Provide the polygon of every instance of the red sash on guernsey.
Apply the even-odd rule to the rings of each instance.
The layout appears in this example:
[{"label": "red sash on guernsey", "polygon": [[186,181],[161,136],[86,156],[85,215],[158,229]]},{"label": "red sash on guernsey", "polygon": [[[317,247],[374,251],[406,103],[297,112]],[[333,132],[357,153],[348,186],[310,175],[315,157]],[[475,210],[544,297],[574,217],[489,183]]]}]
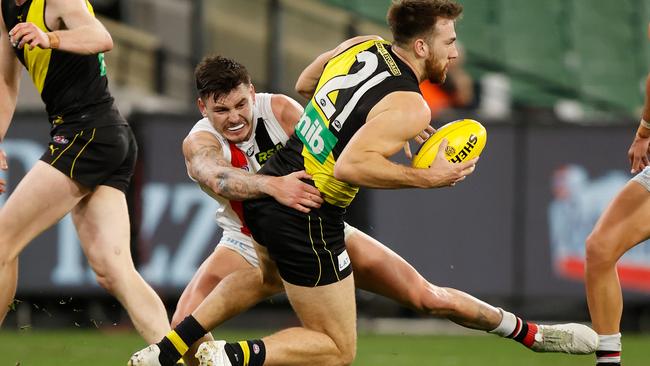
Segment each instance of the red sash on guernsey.
[{"label": "red sash on guernsey", "polygon": [[[240,168],[248,167],[248,163],[246,157],[242,151],[233,143],[229,142],[229,144],[231,155],[231,163],[233,167]],[[248,227],[246,226],[243,215],[243,205],[241,201],[229,200],[231,206],[234,212],[236,213],[243,225],[240,229],[242,233],[251,237],[251,233]]]}]

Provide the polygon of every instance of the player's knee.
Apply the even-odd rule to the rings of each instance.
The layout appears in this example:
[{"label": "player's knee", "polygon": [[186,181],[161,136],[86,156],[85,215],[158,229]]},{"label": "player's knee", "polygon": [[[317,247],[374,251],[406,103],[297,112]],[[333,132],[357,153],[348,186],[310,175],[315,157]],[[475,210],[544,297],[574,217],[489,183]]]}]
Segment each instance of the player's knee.
[{"label": "player's knee", "polygon": [[8,265],[13,263],[17,260],[19,253],[12,244],[11,240],[8,240],[3,237],[0,237],[0,265],[3,266]]},{"label": "player's knee", "polygon": [[595,231],[588,236],[586,243],[586,260],[587,266],[595,267],[604,266],[610,266],[615,264],[618,259],[614,249],[607,237],[599,232]]},{"label": "player's knee", "polygon": [[108,292],[114,296],[118,287],[118,281],[117,277],[113,273],[109,272],[96,272],[96,280],[99,285]]}]

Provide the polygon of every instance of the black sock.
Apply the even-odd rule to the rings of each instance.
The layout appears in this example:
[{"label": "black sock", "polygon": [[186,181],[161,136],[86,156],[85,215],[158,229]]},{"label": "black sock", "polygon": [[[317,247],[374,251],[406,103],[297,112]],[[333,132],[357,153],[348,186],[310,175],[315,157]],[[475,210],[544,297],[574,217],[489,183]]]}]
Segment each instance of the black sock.
[{"label": "black sock", "polygon": [[234,343],[227,343],[224,347],[226,353],[232,365],[233,366],[263,366],[265,359],[265,346],[262,340],[251,340],[247,341],[243,341]]},{"label": "black sock", "polygon": [[174,366],[179,359],[185,354],[190,346],[206,334],[207,332],[196,320],[192,315],[187,317],[179,324],[157,344],[160,350],[159,360],[162,366]]}]

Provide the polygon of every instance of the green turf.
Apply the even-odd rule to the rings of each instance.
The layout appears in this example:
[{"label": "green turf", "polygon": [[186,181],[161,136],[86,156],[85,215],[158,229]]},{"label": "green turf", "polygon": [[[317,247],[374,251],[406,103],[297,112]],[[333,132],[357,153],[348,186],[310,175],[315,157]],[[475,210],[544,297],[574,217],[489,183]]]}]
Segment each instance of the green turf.
[{"label": "green turf", "polygon": [[[375,366],[428,365],[451,366],[477,365],[520,366],[552,365],[553,366],[594,365],[594,356],[574,356],[551,354],[536,354],[509,340],[502,340],[495,336],[450,337],[444,336],[399,336],[360,335],[357,360],[354,365]],[[82,366],[124,365],[132,352],[144,347],[144,342],[133,332],[106,332],[83,330],[41,331],[33,330],[0,332],[0,365],[16,366]],[[624,356],[625,366],[648,365],[649,355],[646,348],[650,341],[650,336],[625,336],[624,341],[625,351]],[[235,340],[262,336],[264,332],[228,332],[219,332],[219,338]]]}]

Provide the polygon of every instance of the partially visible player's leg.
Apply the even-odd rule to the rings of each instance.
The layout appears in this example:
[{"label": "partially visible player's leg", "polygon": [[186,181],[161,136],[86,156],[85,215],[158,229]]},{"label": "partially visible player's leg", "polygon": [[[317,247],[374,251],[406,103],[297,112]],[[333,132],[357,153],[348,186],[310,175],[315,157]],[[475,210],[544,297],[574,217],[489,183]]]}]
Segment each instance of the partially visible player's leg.
[{"label": "partially visible player's leg", "polygon": [[82,247],[92,268],[96,274],[99,284],[117,298],[127,311],[136,329],[147,342],[152,343],[162,338],[170,329],[165,308],[161,300],[151,287],[147,284],[136,270],[131,256],[130,245],[130,226],[126,200],[123,192],[113,187],[100,185],[73,209],[73,220],[80,238]]},{"label": "partially visible player's leg", "polygon": [[634,181],[630,181],[614,199],[598,221],[586,242],[586,286],[589,309],[594,328],[601,338],[598,354],[600,364],[619,365],[621,347],[620,327],[623,305],[622,293],[616,269],[616,263],[623,254],[642,241],[650,237],[650,196],[648,188]]},{"label": "partially visible player's leg", "polygon": [[354,230],[346,236],[346,244],[354,271],[357,287],[376,293],[395,300],[403,305],[432,316],[447,318],[459,324],[469,328],[489,331],[495,329],[500,323],[502,316],[498,309],[471,296],[455,289],[438,287],[430,283],[407,262],[393,251],[376,240],[359,230]]},{"label": "partially visible player's leg", "polygon": [[406,306],[432,316],[448,318],[458,324],[469,328],[492,332],[503,337],[511,338],[536,351],[545,352],[559,352],[583,354],[593,352],[596,346],[596,337],[593,331],[587,327],[577,324],[541,325],[525,321],[511,313],[494,307],[461,291],[455,289],[438,287],[430,283],[407,262],[394,252],[373,238],[354,228],[346,227],[346,245],[354,269],[357,286],[364,289],[393,299]]},{"label": "partially visible player's leg", "polygon": [[[179,300],[174,314],[172,318],[171,326],[175,327],[184,319],[191,314],[222,280],[232,273],[241,269],[250,269],[254,267],[249,263],[238,253],[233,250],[220,244],[201,265],[190,282],[184,290]],[[212,335],[209,333],[190,346],[188,351],[183,357],[186,365],[191,366],[198,365],[198,361],[194,356],[200,343],[207,341],[213,340]]]},{"label": "partially visible player's leg", "polygon": [[[289,328],[259,340],[249,340],[236,343],[208,342],[201,345],[197,356],[201,361],[201,365],[234,366],[242,366],[242,362],[232,362],[241,353],[251,355],[250,365],[285,366],[313,364],[318,365],[348,365],[353,362],[356,352],[356,310],[353,275],[351,275],[338,282],[318,287],[306,287],[293,285],[283,280],[285,290],[293,308],[301,321],[302,327]],[[262,272],[267,276],[272,276],[276,265],[270,261],[266,248],[257,246]],[[251,358],[256,347],[263,355]]]},{"label": "partially visible player's leg", "polygon": [[56,169],[41,161],[37,161],[35,165],[26,175],[11,194],[5,204],[0,210],[0,325],[4,318],[15,295],[18,271],[18,256],[25,246],[39,234],[57,222],[79,202],[88,191]]},{"label": "partially visible player's leg", "polygon": [[292,306],[302,323],[302,327],[291,328],[262,339],[266,346],[266,366],[281,365],[350,365],[354,361],[356,353],[356,308],[354,292],[354,280],[352,274],[345,279],[339,282],[324,286],[316,287],[304,287],[292,285],[285,281],[285,289]]},{"label": "partially visible player's leg", "polygon": [[[249,265],[224,277],[192,313],[191,315],[186,317],[169,333],[159,342],[135,353],[129,360],[129,365],[136,366],[172,366],[181,356],[189,355],[190,345],[194,344],[206,334],[209,330],[213,329],[225,321],[249,308],[265,298],[282,291],[282,283],[272,262],[263,269]],[[268,254],[261,253],[260,261],[268,260]]]}]

